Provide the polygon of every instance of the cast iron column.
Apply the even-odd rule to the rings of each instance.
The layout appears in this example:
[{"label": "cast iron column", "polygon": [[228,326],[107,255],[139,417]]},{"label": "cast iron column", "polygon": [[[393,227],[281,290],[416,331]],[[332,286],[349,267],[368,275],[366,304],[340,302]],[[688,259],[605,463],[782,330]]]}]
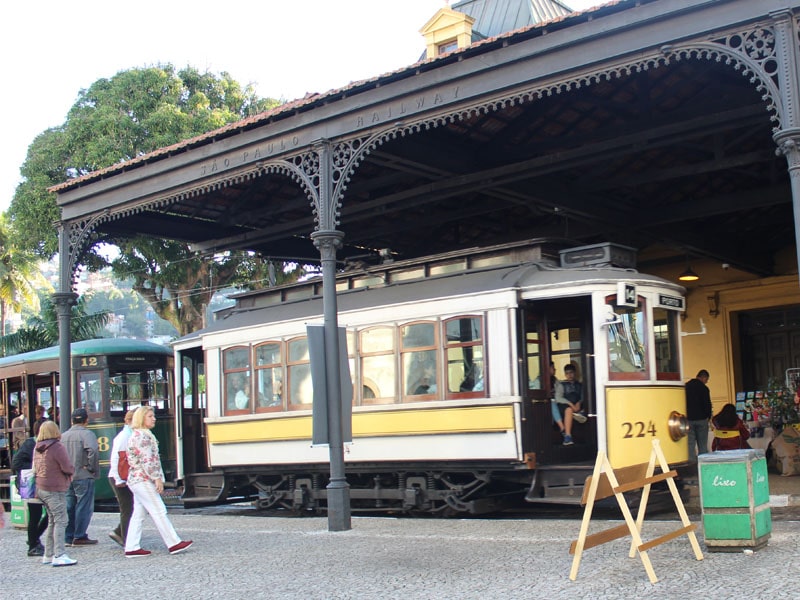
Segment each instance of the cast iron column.
[{"label": "cast iron column", "polygon": [[60,420],[59,424],[61,431],[66,431],[70,426],[71,408],[71,322],[71,310],[77,300],[77,294],[71,291],[71,275],[72,271],[70,257],[71,256],[67,231],[63,224],[59,228],[59,245],[60,291],[53,294],[52,300],[58,314],[59,338],[59,402]]},{"label": "cast iron column", "polygon": [[345,531],[351,529],[350,489],[345,474],[342,417],[342,404],[340,372],[340,351],[338,339],[338,313],[336,289],[336,253],[344,236],[343,232],[336,230],[336,209],[332,195],[332,163],[329,142],[323,141],[314,147],[319,154],[320,163],[319,192],[319,228],[311,236],[316,247],[320,249],[323,278],[323,302],[326,367],[327,401],[330,470],[330,481],[327,488],[328,522],[329,531]]},{"label": "cast iron column", "polygon": [[797,262],[800,267],[800,71],[800,53],[796,29],[791,11],[783,10],[770,14],[775,23],[775,33],[776,55],[779,66],[777,73],[779,84],[783,121],[781,125],[782,129],[773,136],[780,152],[787,158],[792,197]]}]

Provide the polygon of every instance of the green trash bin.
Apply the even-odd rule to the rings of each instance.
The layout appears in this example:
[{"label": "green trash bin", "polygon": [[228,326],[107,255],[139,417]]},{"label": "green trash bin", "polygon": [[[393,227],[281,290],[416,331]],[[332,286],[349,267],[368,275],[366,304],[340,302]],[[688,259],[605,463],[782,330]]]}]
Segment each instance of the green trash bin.
[{"label": "green trash bin", "polygon": [[769,490],[766,459],[763,450],[746,449],[707,453],[698,455],[699,482],[705,543],[709,551],[736,552],[746,549],[756,550],[767,545],[771,532],[771,513],[769,503]]},{"label": "green trash bin", "polygon": [[16,528],[26,529],[28,520],[28,512],[27,507],[24,501],[20,496],[16,484],[16,476],[12,475],[10,479],[10,506],[11,504],[10,518],[11,524]]}]

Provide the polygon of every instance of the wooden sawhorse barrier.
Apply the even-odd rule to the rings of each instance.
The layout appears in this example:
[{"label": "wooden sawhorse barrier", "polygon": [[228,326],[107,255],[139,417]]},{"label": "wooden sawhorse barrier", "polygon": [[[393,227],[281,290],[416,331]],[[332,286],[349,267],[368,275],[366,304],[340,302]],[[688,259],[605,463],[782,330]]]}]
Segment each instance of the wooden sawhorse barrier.
[{"label": "wooden sawhorse barrier", "polygon": [[[638,552],[651,583],[658,581],[647,554],[648,550],[684,534],[688,536],[697,560],[702,560],[703,556],[695,534],[697,525],[690,522],[674,481],[676,471],[670,470],[657,438],[653,443],[649,462],[613,470],[604,451],[598,453],[593,473],[585,482],[581,504],[586,505],[578,539],[571,544],[570,553],[574,555],[570,577],[574,581],[577,575],[582,554],[585,550],[628,535],[633,537],[629,554],[630,559]],[[652,483],[666,481],[684,527],[644,543],[640,537]],[[625,524],[587,535],[594,503],[611,495],[615,496],[625,519]],[[624,493],[642,489],[641,499],[635,522],[625,499]],[[656,461],[662,472],[654,475]]]}]

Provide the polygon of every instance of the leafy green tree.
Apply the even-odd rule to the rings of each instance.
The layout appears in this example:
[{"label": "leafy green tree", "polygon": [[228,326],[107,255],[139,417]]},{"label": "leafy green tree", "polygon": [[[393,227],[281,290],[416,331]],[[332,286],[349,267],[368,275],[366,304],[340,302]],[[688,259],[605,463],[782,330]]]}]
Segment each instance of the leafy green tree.
[{"label": "leafy green tree", "polygon": [[[19,245],[43,258],[50,259],[58,250],[57,234],[51,224],[60,218],[54,195],[47,192],[47,188],[73,178],[187,139],[276,106],[277,100],[258,98],[252,86],[243,87],[224,72],[218,76],[189,67],[177,72],[171,64],[123,71],[108,79],[100,79],[79,94],[63,125],[43,132],[31,145],[21,171],[24,180],[16,190],[9,212],[19,234]],[[267,268],[258,258],[244,254],[224,254],[210,261],[193,256],[186,244],[140,239],[105,239],[107,243],[117,245],[121,253],[111,264],[117,278],[133,278],[135,290],[144,296],[158,315],[171,323],[182,336],[203,325],[203,308],[215,288],[237,283],[248,284],[256,271]],[[108,263],[95,250],[83,259],[89,268],[98,268]]]},{"label": "leafy green tree", "polygon": [[[57,345],[59,338],[59,329],[57,309],[49,299],[42,299],[41,314],[29,317],[27,323],[16,332],[0,338],[0,345],[6,349],[7,355],[17,354]],[[72,308],[71,327],[71,337],[73,342],[102,337],[102,332],[109,320],[111,314],[107,311],[89,314],[86,309],[86,297],[82,296]]]},{"label": "leafy green tree", "polygon": [[39,268],[39,259],[29,252],[22,251],[15,246],[9,222],[5,214],[0,214],[0,336],[6,336],[6,319],[9,311],[21,312],[24,306],[29,306],[36,310],[40,307],[37,289],[50,288],[49,284],[42,274]]}]

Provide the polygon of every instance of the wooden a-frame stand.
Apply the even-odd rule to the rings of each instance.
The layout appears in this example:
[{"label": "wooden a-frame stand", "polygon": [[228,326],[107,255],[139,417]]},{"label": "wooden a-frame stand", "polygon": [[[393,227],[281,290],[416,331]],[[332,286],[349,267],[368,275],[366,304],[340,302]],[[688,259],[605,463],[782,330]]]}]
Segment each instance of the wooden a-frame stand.
[{"label": "wooden a-frame stand", "polygon": [[[649,462],[613,470],[604,451],[598,453],[593,473],[586,481],[581,502],[585,509],[578,539],[571,544],[570,553],[574,555],[570,579],[576,579],[583,550],[629,535],[632,539],[629,557],[633,557],[638,552],[651,583],[658,581],[647,553],[649,549],[685,534],[687,534],[697,560],[702,560],[703,556],[695,534],[697,525],[690,522],[674,481],[676,471],[670,470],[657,438],[653,443]],[[666,480],[684,527],[647,542],[642,541],[641,532],[652,483]],[[615,496],[625,519],[625,524],[587,535],[595,501],[610,497]],[[635,522],[625,499],[624,493],[643,489]],[[662,473],[654,475],[657,461]]]}]

